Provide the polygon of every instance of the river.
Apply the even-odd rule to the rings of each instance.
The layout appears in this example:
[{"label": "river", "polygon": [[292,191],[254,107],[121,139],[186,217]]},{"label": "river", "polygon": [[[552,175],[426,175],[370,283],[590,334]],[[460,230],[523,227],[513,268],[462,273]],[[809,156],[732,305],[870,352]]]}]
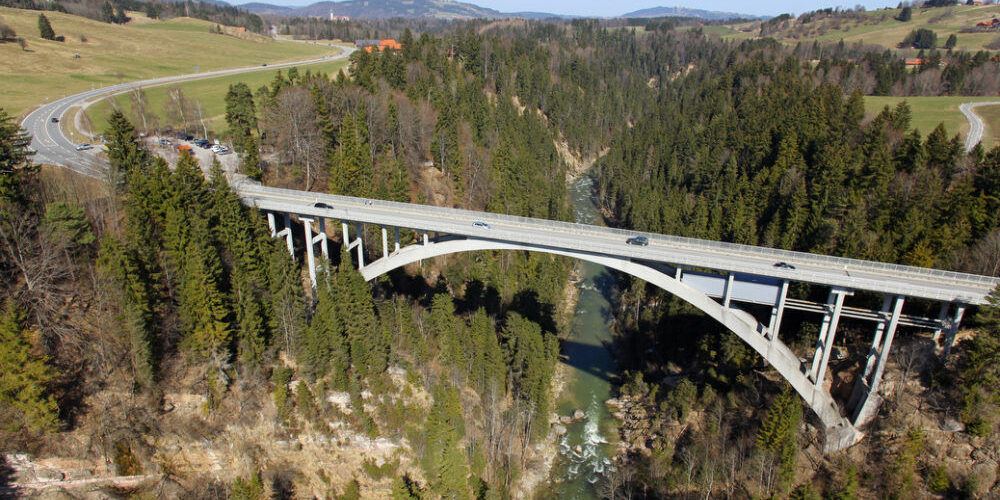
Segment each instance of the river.
[{"label": "river", "polygon": [[[578,284],[579,294],[570,333],[563,346],[565,385],[558,406],[559,416],[572,415],[576,409],[584,411],[584,418],[567,425],[567,432],[558,443],[558,455],[555,460],[550,475],[551,493],[562,499],[592,499],[601,498],[598,492],[602,483],[603,475],[610,470],[615,447],[610,444],[617,441],[616,425],[604,403],[610,397],[612,377],[618,372],[611,348],[612,334],[610,327],[612,308],[608,298],[615,283],[615,277],[604,266],[578,260],[576,269],[581,280]],[[592,197],[593,179],[587,175],[583,175],[572,184],[571,193],[576,222],[600,225],[602,220]]]}]

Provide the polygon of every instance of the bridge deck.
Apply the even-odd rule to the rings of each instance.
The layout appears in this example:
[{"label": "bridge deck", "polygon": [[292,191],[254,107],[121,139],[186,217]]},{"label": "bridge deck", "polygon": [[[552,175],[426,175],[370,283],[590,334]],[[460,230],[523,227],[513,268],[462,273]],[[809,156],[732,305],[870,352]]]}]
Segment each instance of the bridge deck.
[{"label": "bridge deck", "polygon": [[[646,261],[743,273],[822,285],[966,304],[982,304],[1000,280],[992,277],[736,244],[632,231],[588,225],[416,204],[392,202],[266,187],[242,181],[234,186],[243,199],[261,209],[431,232],[470,236],[607,255],[621,256]],[[625,244],[625,239],[638,235],[646,236],[650,243],[644,247]],[[778,262],[790,263],[795,269],[775,267]],[[477,221],[488,223],[488,228],[472,226]],[[315,203],[325,203],[333,208],[317,208]]]}]

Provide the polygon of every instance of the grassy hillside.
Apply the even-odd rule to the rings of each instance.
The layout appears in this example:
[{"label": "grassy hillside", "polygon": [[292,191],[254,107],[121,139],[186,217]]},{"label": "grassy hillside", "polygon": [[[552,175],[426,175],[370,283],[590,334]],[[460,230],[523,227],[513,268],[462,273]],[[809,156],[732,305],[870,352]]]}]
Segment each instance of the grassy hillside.
[{"label": "grassy hillside", "polygon": [[[876,44],[894,48],[913,30],[924,28],[933,30],[938,36],[938,45],[942,47],[950,34],[957,35],[957,49],[974,51],[983,50],[996,38],[1000,37],[1000,32],[970,33],[959,33],[964,28],[974,27],[979,21],[989,21],[995,16],[1000,18],[1000,5],[974,6],[958,5],[953,7],[935,8],[914,8],[911,21],[902,22],[895,20],[901,9],[888,9],[859,13],[844,13],[803,23],[796,18],[787,22],[771,36],[787,43],[810,42],[817,40],[823,42],[836,42],[843,39],[845,43],[862,42],[866,44]],[[704,27],[705,31],[727,38],[742,39],[757,37],[760,32],[760,21],[735,25]]]},{"label": "grassy hillside", "polygon": [[[904,100],[909,103],[912,113],[911,125],[925,136],[935,128],[939,123],[943,123],[949,135],[960,134],[963,138],[968,131],[969,127],[967,120],[959,110],[959,105],[968,102],[999,101],[999,97],[971,97],[953,96],[931,97],[897,97],[865,96],[866,113],[870,115],[876,114],[885,106],[893,107],[899,102]],[[990,148],[1000,143],[1000,106],[977,107],[975,112],[983,118],[986,126],[982,141],[983,147]]]},{"label": "grassy hillside", "polygon": [[[274,79],[276,71],[259,71],[250,73],[188,82],[177,85],[156,87],[145,90],[150,110],[155,115],[160,126],[173,125],[166,122],[164,109],[167,89],[179,86],[186,98],[200,101],[210,135],[221,135],[226,129],[224,99],[230,85],[239,82],[247,83],[254,92],[262,85],[266,85]],[[100,102],[88,108],[87,113],[96,134],[107,128],[107,120],[113,108],[117,108],[134,120],[130,98],[127,93]],[[315,73],[319,72],[334,74],[346,67],[347,61],[341,61],[322,63],[299,67],[300,75],[307,69]]]},{"label": "grassy hillside", "polygon": [[43,40],[39,36],[37,11],[0,8],[0,21],[8,25],[27,41],[27,50],[22,50],[17,43],[0,44],[0,103],[10,114],[17,115],[27,112],[37,104],[92,88],[122,82],[201,71],[307,58],[331,53],[329,48],[305,44],[276,42],[264,37],[239,33],[234,36],[209,33],[210,22],[185,18],[166,21],[152,21],[137,13],[130,13],[134,20],[126,25],[113,25],[57,12],[46,12],[56,34],[66,37],[64,42]]}]

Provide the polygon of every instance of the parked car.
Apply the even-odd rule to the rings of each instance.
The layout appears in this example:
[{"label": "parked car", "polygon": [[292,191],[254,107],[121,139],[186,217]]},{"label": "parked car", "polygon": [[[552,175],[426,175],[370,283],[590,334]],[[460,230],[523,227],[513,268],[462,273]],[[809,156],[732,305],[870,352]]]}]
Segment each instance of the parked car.
[{"label": "parked car", "polygon": [[795,269],[795,266],[787,263],[785,262],[778,262],[774,264],[774,267],[793,270]]},{"label": "parked car", "polygon": [[490,225],[488,223],[481,221],[475,221],[471,224],[475,227],[485,229],[491,229]]},{"label": "parked car", "polygon": [[81,143],[76,146],[76,150],[78,151],[82,151],[92,149],[93,147],[91,144],[87,143]]},{"label": "parked car", "polygon": [[160,138],[159,140],[159,144],[163,146],[172,145],[172,141],[166,138]]},{"label": "parked car", "polygon": [[189,134],[181,132],[177,133],[177,138],[178,138],[185,141],[189,141],[193,139],[193,136]]},{"label": "parked car", "polygon": [[55,117],[51,117],[50,120],[53,123],[57,123],[59,122],[59,118]]},{"label": "parked car", "polygon": [[627,244],[639,246],[648,246],[648,238],[641,236],[632,237],[627,239],[626,242]]},{"label": "parked car", "polygon": [[211,149],[214,153],[221,154],[225,154],[229,152],[229,149],[225,146],[217,144],[211,147]]}]

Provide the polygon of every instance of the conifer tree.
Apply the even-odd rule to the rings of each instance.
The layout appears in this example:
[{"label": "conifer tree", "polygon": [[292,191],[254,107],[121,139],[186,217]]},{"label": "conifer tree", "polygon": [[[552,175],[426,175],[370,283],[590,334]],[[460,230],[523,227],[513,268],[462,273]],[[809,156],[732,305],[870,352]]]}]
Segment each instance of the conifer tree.
[{"label": "conifer tree", "polygon": [[341,262],[337,272],[335,292],[335,302],[337,306],[337,313],[344,328],[349,347],[349,354],[353,367],[361,377],[378,374],[385,370],[389,347],[382,342],[382,336],[378,334],[378,326],[369,286],[358,271],[352,267],[352,261],[346,249],[342,249]]},{"label": "conifer tree", "polygon": [[153,293],[149,283],[152,279],[136,253],[114,237],[106,237],[102,242],[98,262],[98,268],[102,275],[112,280],[120,294],[118,301],[120,313],[119,319],[125,331],[125,340],[129,350],[129,359],[136,382],[143,387],[150,387],[154,379],[156,362],[153,344],[154,326]]},{"label": "conifer tree", "polygon": [[538,324],[524,318],[516,313],[508,313],[503,333],[504,343],[504,356],[509,372],[510,384],[518,398],[527,403],[533,410],[533,438],[544,436],[549,408],[549,387],[558,353],[558,342],[553,335],[544,333]]},{"label": "conifer tree", "polygon": [[31,137],[0,107],[0,207],[5,203],[20,203],[24,201],[24,188],[37,170],[37,166],[32,165],[30,160],[34,153],[28,147],[31,142]]},{"label": "conifer tree", "polygon": [[460,328],[461,323],[456,314],[454,302],[450,294],[440,293],[433,297],[429,320],[429,326],[431,334],[436,337],[441,361],[446,365],[454,367],[461,367],[463,359],[462,346],[464,338]]},{"label": "conifer tree", "polygon": [[39,14],[38,23],[40,34],[40,38],[48,40],[55,40],[55,34],[53,29],[47,17],[43,14]]},{"label": "conifer tree", "polygon": [[785,385],[781,392],[774,398],[757,434],[756,441],[758,448],[774,457],[779,465],[778,478],[782,488],[790,486],[794,479],[795,463],[798,452],[798,445],[796,441],[796,434],[802,419],[802,407],[797,395],[790,386]]},{"label": "conifer tree", "polygon": [[464,452],[460,447],[461,440],[464,435],[464,424],[462,418],[462,407],[457,389],[440,385],[434,390],[434,401],[424,427],[426,449],[423,456],[423,468],[431,491],[443,498],[462,499],[469,499],[468,467]]},{"label": "conifer tree", "polygon": [[58,407],[54,397],[48,391],[47,386],[56,374],[45,357],[32,354],[30,341],[31,331],[27,326],[25,316],[9,298],[0,312],[0,409],[8,417],[2,425],[9,431],[28,429],[35,432],[50,432],[58,429]]},{"label": "conifer tree", "polygon": [[256,111],[251,90],[245,83],[240,82],[230,86],[225,98],[226,108],[226,120],[233,142],[234,148],[241,154],[246,155],[251,149],[253,138],[253,134],[257,129]]},{"label": "conifer tree", "polygon": [[108,158],[111,165],[109,172],[112,182],[128,181],[130,176],[145,169],[149,161],[148,154],[139,142],[135,129],[129,120],[119,111],[115,109],[109,119],[108,128],[104,133],[105,140],[108,150]]},{"label": "conifer tree", "polygon": [[349,366],[348,345],[343,326],[337,312],[338,306],[330,281],[322,278],[317,286],[318,298],[316,309],[309,326],[304,331],[303,339],[297,344],[298,354],[297,358],[303,367],[304,374],[312,378],[322,378],[332,371],[333,386],[339,389],[345,389],[349,380],[347,372]]}]

